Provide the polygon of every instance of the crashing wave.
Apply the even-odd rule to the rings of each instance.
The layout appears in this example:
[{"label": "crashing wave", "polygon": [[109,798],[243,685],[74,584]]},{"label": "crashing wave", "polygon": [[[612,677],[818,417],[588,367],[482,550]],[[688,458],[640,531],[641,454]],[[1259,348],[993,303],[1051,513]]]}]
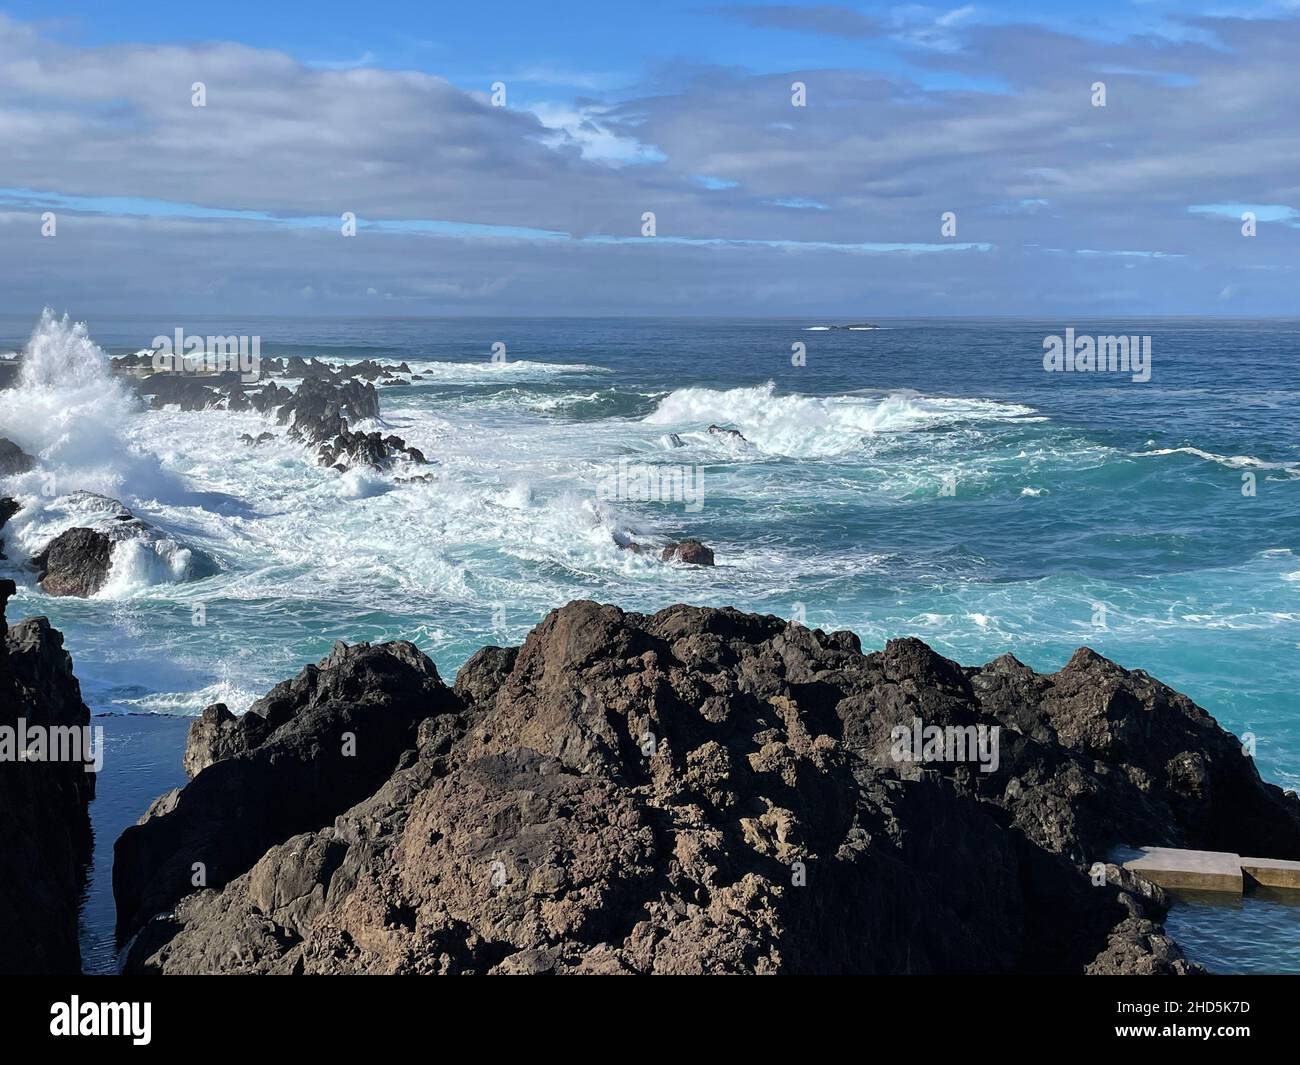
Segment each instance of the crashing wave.
[{"label": "crashing wave", "polygon": [[689,426],[736,425],[745,440],[767,454],[796,458],[834,457],[859,451],[864,439],[878,434],[905,433],[968,421],[1022,419],[1035,413],[1031,407],[979,399],[929,397],[905,391],[881,396],[849,395],[818,397],[791,393],[777,395],[773,381],[762,386],[722,390],[695,387],[677,390],[667,396],[645,420],[647,424],[675,429],[680,436]]}]

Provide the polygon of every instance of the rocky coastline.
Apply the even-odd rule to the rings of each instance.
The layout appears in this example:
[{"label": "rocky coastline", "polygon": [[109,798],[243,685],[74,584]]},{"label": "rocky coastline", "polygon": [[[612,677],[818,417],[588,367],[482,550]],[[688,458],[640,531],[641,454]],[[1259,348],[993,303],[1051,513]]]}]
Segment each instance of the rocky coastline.
[{"label": "rocky coastline", "polygon": [[[189,783],[157,797],[114,845],[113,886],[125,973],[1197,973],[1161,923],[1170,901],[1157,885],[1108,861],[1118,846],[1171,846],[1300,859],[1300,799],[1262,780],[1241,743],[1183,694],[1082,647],[1057,673],[1039,674],[1007,654],[979,667],[957,665],[913,638],[864,654],[854,633],[818,631],[772,616],[678,605],[648,616],[582,600],[550,612],[518,647],[482,647],[449,683],[411,642],[342,645],[271,690],[242,717],[215,703],[193,721],[182,760]],[[92,844],[88,811],[96,779],[80,764],[0,760],[0,973],[76,972],[78,907]],[[272,360],[271,372],[299,383],[247,385],[236,375],[153,374],[136,355],[113,360],[151,406],[259,412],[328,468],[404,469],[430,462],[399,437],[349,428],[380,416],[376,383],[400,381],[410,368]],[[103,588],[122,545],[157,551],[184,580],[220,565],[104,497],[76,491],[54,502],[80,517],[27,561],[48,595],[92,596]],[[0,580],[0,726],[87,727],[90,718],[60,634],[42,617],[7,626],[2,611],[15,586]],[[672,565],[715,566],[713,549],[693,538],[661,545],[621,544]],[[39,459],[0,439],[0,472],[21,476],[39,468]],[[965,757],[930,757],[923,732],[970,738]],[[0,537],[21,503],[0,498]],[[252,447],[277,439],[271,431],[244,439]]]},{"label": "rocky coastline", "polygon": [[[1162,844],[1300,857],[1300,799],[1262,781],[1240,744],[1187,697],[1082,648],[1058,673],[1038,674],[1006,655],[982,667],[960,667],[911,638],[864,655],[853,633],[811,630],[775,617],[682,605],[644,616],[582,600],[550,613],[518,648],[483,647],[447,686],[427,658],[408,643],[344,646],[272,691],[241,719],[213,706],[192,724],[185,758],[190,784],[161,798],[117,842],[114,882],[128,973],[1196,973],[1160,923],[1169,901],[1159,887],[1104,860],[1117,844]],[[917,721],[941,727],[1000,729],[998,764],[899,760],[894,736]]]}]

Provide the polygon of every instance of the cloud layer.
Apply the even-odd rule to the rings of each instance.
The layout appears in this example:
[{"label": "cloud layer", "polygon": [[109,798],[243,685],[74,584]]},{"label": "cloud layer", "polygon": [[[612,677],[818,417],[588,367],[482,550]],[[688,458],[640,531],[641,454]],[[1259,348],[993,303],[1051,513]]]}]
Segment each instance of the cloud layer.
[{"label": "cloud layer", "polygon": [[[471,90],[429,73],[362,67],[335,69],[235,43],[78,47],[51,39],[32,26],[0,19],[0,241],[0,310],[26,313],[46,302],[75,312],[153,310],[372,313],[999,314],[1293,313],[1300,191],[1294,147],[1300,20],[1221,19],[1186,22],[1183,34],[1100,42],[1057,30],[944,16],[907,30],[910,63],[945,80],[996,85],[998,91],[922,88],[927,79],[879,70],[829,67],[753,70],[710,67],[648,54],[642,87],[542,104],[493,106],[488,85]],[[797,39],[897,37],[900,30],[841,7],[731,7],[713,10],[714,25],[740,24]],[[1239,209],[1257,211],[1257,236],[1243,237]],[[57,237],[41,236],[42,212],[56,213]],[[339,233],[344,211],[359,218],[356,238]],[[192,106],[193,83],[204,83],[207,106]],[[657,236],[642,236],[645,212],[653,212]],[[805,85],[806,106],[793,106],[793,84]],[[956,214],[956,232],[940,230],[944,212]],[[1093,106],[1102,81],[1107,106]]]}]

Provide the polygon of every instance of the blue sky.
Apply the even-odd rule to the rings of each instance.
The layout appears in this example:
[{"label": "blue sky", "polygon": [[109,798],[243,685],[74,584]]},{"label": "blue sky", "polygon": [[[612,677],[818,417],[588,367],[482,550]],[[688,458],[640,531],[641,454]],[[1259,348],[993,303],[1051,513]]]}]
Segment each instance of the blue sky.
[{"label": "blue sky", "polygon": [[[0,5],[0,238],[18,253],[0,259],[0,311],[27,313],[47,302],[66,310],[503,314],[558,313],[1024,314],[1293,313],[1300,201],[1293,147],[1300,104],[1300,6],[1294,3],[882,4],[422,4],[374,0],[359,14],[356,4],[89,5],[46,1]],[[358,217],[355,239],[338,232],[343,211]],[[207,106],[191,107],[191,82],[204,81]],[[492,107],[492,83],[505,83],[507,107]],[[792,106],[793,82],[806,85],[807,107]],[[1094,82],[1106,83],[1106,107],[1093,106]],[[53,238],[40,229],[47,211],[58,219]],[[1254,235],[1242,235],[1244,211],[1256,215]]]}]

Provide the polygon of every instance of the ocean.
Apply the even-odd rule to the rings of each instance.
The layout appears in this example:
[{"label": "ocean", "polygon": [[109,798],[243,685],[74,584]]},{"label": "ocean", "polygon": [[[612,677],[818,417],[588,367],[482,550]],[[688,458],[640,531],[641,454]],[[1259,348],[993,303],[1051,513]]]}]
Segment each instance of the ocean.
[{"label": "ocean", "polygon": [[[96,714],[188,716],[219,700],[238,712],[336,641],[410,639],[431,656],[447,680],[479,645],[517,643],[548,610],[578,597],[649,611],[677,602],[732,606],[855,631],[867,649],[912,634],[966,665],[1009,651],[1038,670],[1058,670],[1080,644],[1153,675],[1194,698],[1227,728],[1252,740],[1261,775],[1290,789],[1300,786],[1300,479],[1300,321],[875,319],[876,330],[825,330],[835,319],[230,319],[159,315],[90,318],[86,337],[52,322],[34,339],[44,387],[0,393],[0,433],[46,455],[60,490],[100,491],[218,563],[214,575],[184,582],[185,556],[140,551],[116,566],[109,585],[90,601],[44,597],[27,579],[9,615],[46,614],[63,631],[88,703]],[[180,326],[188,333],[259,336],[262,355],[407,363],[420,380],[379,388],[384,425],[431,458],[431,482],[399,483],[390,475],[322,469],[286,439],[248,449],[237,438],[277,428],[257,413],[145,411],[105,372],[102,355],[135,352]],[[1300,906],[1248,898],[1238,909],[1181,901],[1168,924],[1191,957],[1218,971],[1299,971]],[[1150,380],[1133,373],[1044,370],[1044,339],[1074,334],[1150,336]],[[115,723],[115,760],[160,791],[176,783],[183,731]],[[68,522],[32,474],[7,483],[28,504],[5,532],[30,550]],[[716,567],[663,566],[657,547],[690,536],[714,550]],[[36,315],[0,318],[0,352],[26,347]],[[101,792],[96,823],[115,824],[109,794],[144,811],[135,787]],[[102,943],[103,907],[87,907],[88,938]],[[175,744],[175,768],[161,769],[158,743]],[[97,847],[96,876],[112,855],[107,833]]]}]

